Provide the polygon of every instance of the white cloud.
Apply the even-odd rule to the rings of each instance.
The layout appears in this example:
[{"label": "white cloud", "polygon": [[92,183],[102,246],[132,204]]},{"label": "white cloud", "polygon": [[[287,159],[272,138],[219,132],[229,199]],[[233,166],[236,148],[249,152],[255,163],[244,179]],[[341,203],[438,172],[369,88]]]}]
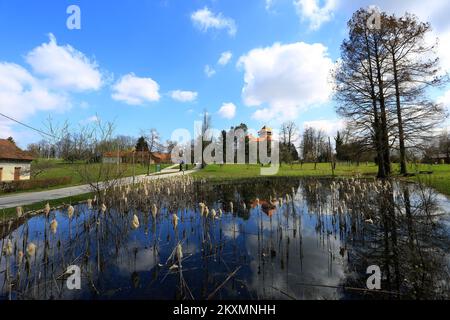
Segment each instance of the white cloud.
[{"label": "white cloud", "polygon": [[264,121],[275,118],[279,120],[296,118],[300,110],[314,105],[328,102],[332,93],[332,86],[330,82],[330,71],[333,66],[333,62],[328,56],[328,49],[321,44],[310,44],[300,42],[285,45],[277,43],[270,47],[254,49],[239,59],[238,66],[244,69],[245,73],[244,78],[245,85],[242,92],[244,103],[248,106],[255,106],[261,108],[254,113],[253,118]]},{"label": "white cloud", "polygon": [[321,25],[331,20],[333,16],[333,13],[336,8],[338,0],[325,0],[323,5],[321,6],[321,0],[294,0],[294,5],[298,14],[302,19],[309,22],[309,26],[311,30],[315,30],[320,29]]},{"label": "white cloud", "polygon": [[150,78],[144,78],[138,77],[131,73],[122,77],[113,87],[113,91],[112,98],[115,100],[124,102],[130,105],[142,105],[149,102],[159,101],[160,97],[159,90],[159,86],[157,82]]},{"label": "white cloud", "polygon": [[265,0],[265,8],[268,12],[269,11],[272,9],[274,2],[274,0]]},{"label": "white cloud", "polygon": [[305,122],[303,123],[304,128],[313,128],[318,130],[322,130],[324,132],[329,136],[334,136],[338,133],[336,132],[345,128],[345,121],[335,119],[337,120],[320,120]]},{"label": "white cloud", "polygon": [[217,30],[226,29],[230,36],[234,36],[237,32],[237,28],[234,20],[223,16],[222,13],[216,14],[212,13],[207,7],[203,7],[205,8],[196,11],[191,15],[191,19],[196,27],[200,29],[201,31],[205,32],[211,29],[219,29]]},{"label": "white cloud", "polygon": [[[11,63],[0,62],[0,112],[5,114],[17,120],[22,121],[40,111],[53,111],[62,112],[69,108],[70,104],[66,95],[54,93],[47,88],[37,79],[30,74],[26,69],[19,65]],[[1,136],[8,135],[12,135],[12,122],[0,117],[0,122]]]},{"label": "white cloud", "polygon": [[230,61],[233,55],[232,54],[230,51],[227,51],[222,53],[218,61],[218,64],[223,66],[227,65]]},{"label": "white cloud", "polygon": [[218,112],[221,117],[227,119],[232,119],[235,117],[236,113],[236,106],[232,103],[224,103]]},{"label": "white cloud", "polygon": [[188,91],[174,90],[176,91],[172,91],[170,94],[172,98],[173,99],[180,102],[191,102],[196,100],[198,96],[198,92]]},{"label": "white cloud", "polygon": [[79,123],[82,125],[86,125],[94,123],[97,123],[101,121],[101,119],[98,115],[95,115],[91,116],[85,119],[80,121]]},{"label": "white cloud", "polygon": [[211,66],[207,65],[206,65],[204,69],[204,72],[207,77],[210,78],[216,74],[216,72]]},{"label": "white cloud", "polygon": [[102,85],[102,76],[95,61],[90,61],[86,56],[69,45],[63,46],[58,46],[56,39],[51,33],[49,43],[44,43],[27,54],[26,60],[31,66],[35,73],[44,77],[50,86],[63,89],[76,91],[99,90]]}]

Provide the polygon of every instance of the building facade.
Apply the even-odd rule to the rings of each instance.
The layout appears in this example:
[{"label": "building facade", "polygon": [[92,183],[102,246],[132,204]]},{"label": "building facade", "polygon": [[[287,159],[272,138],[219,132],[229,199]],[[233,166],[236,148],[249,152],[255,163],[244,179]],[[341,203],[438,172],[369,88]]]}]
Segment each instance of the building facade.
[{"label": "building facade", "polygon": [[33,161],[33,157],[28,153],[23,151],[19,148],[12,142],[8,140],[0,139],[0,182],[6,182],[26,180],[30,180],[31,174],[31,162]]}]

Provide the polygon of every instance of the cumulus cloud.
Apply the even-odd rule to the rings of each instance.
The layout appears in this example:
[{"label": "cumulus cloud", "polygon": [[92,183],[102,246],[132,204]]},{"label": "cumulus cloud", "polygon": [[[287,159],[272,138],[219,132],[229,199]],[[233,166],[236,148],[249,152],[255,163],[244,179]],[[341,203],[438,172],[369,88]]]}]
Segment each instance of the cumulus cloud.
[{"label": "cumulus cloud", "polygon": [[235,117],[236,113],[236,106],[232,103],[224,103],[218,112],[219,115],[223,118],[228,119],[232,119]]},{"label": "cumulus cloud", "polygon": [[294,0],[294,5],[298,14],[302,20],[309,22],[309,26],[311,30],[316,30],[320,28],[323,24],[331,20],[333,16],[334,11],[336,8],[338,0],[325,0],[321,7],[321,0]]},{"label": "cumulus cloud", "polygon": [[159,101],[160,98],[159,89],[160,88],[157,82],[150,78],[143,78],[135,76],[132,72],[130,74],[123,76],[113,87],[113,91],[112,98],[117,101],[125,102],[126,104],[133,105],[142,105],[148,102],[152,102]]},{"label": "cumulus cloud", "polygon": [[209,78],[213,77],[216,73],[216,72],[210,65],[206,65],[204,69],[204,71],[205,75]]},{"label": "cumulus cloud", "polygon": [[48,43],[44,43],[27,54],[26,60],[31,66],[35,73],[45,78],[52,87],[62,88],[68,90],[78,91],[95,90],[99,90],[102,85],[102,75],[98,69],[96,62],[89,59],[82,53],[69,45],[63,46],[59,46],[54,35],[50,34],[50,39]]},{"label": "cumulus cloud", "polygon": [[230,51],[227,51],[222,53],[218,61],[218,64],[222,66],[223,66],[227,65],[230,61],[233,55],[232,54]]},{"label": "cumulus cloud", "polygon": [[[69,108],[70,104],[66,95],[53,92],[47,88],[37,79],[24,68],[22,66],[12,63],[0,62],[0,112],[15,118],[17,120],[21,121],[34,114],[40,111],[56,111],[61,112]],[[2,134],[12,135],[12,131],[11,126],[13,125],[10,121],[0,118],[0,126]]]},{"label": "cumulus cloud", "polygon": [[237,30],[236,24],[234,20],[230,18],[224,17],[222,13],[215,14],[206,7],[202,8],[204,9],[200,9],[191,14],[191,19],[195,26],[202,31],[206,32],[210,29],[215,29],[220,30],[225,29],[231,37],[236,34]]},{"label": "cumulus cloud", "polygon": [[180,102],[191,102],[196,100],[198,96],[198,92],[188,91],[175,90],[170,93],[170,95],[172,98],[173,99]]},{"label": "cumulus cloud", "polygon": [[334,62],[329,58],[327,48],[321,44],[309,44],[302,42],[284,44],[276,43],[270,47],[254,49],[239,59],[238,66],[245,71],[244,80],[245,84],[242,93],[244,103],[248,106],[254,106],[259,108],[252,117],[258,120],[264,120],[276,118],[280,120],[296,118],[301,110],[316,104],[320,104],[328,102],[332,93],[332,87],[329,76]]}]

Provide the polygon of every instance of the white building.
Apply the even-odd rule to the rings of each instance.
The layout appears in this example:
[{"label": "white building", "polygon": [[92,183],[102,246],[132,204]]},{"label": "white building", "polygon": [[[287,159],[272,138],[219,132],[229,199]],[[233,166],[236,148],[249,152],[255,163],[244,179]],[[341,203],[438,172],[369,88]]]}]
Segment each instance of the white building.
[{"label": "white building", "polygon": [[30,179],[31,163],[33,161],[33,157],[29,153],[25,152],[18,148],[15,144],[8,140],[0,139],[0,182],[8,182],[13,181],[28,180]]}]

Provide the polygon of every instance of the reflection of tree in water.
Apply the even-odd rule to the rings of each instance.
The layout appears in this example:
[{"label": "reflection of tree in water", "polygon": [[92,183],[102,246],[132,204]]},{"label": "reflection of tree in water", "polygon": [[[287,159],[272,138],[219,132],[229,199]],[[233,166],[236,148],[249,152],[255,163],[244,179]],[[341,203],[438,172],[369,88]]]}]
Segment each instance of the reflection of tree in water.
[{"label": "reflection of tree in water", "polygon": [[[356,190],[356,195],[344,187],[338,190],[336,198],[330,196],[328,188],[323,188],[319,182],[304,184],[304,197],[307,202],[309,212],[317,213],[318,217],[316,231],[321,233],[326,232],[333,233],[337,223],[345,240],[348,262],[347,278],[343,286],[349,288],[365,288],[367,279],[366,270],[369,265],[379,265],[382,271],[382,290],[393,293],[383,295],[366,292],[366,297],[387,298],[439,299],[449,298],[449,272],[446,259],[450,243],[448,232],[437,218],[436,207],[432,191],[418,186],[409,185],[387,184],[375,192],[366,189],[360,193]],[[346,198],[350,201],[344,202],[347,208],[335,208],[331,224],[327,224],[329,215],[322,215],[324,208],[334,207],[332,203]],[[340,210],[347,211],[347,216],[343,219],[339,213]],[[355,291],[347,290],[350,298]]]}]

